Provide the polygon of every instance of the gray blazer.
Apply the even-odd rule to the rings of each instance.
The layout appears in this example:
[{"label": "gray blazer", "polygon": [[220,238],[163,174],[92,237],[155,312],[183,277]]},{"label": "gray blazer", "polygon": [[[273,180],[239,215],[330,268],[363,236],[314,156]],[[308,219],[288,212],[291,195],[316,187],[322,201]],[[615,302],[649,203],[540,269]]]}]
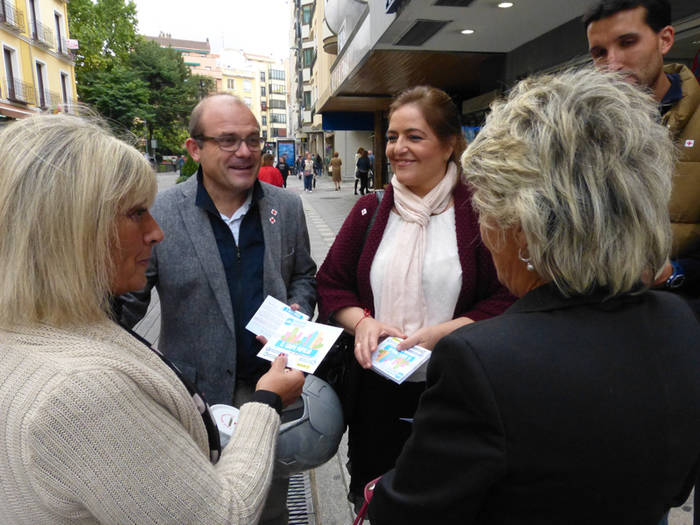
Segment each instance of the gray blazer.
[{"label": "gray blazer", "polygon": [[[206,397],[209,403],[231,403],[236,379],[236,344],[233,311],[225,273],[207,212],[196,206],[197,176],[192,176],[189,180],[158,195],[151,212],[164,231],[164,240],[154,247],[152,260],[147,272],[146,289],[121,296],[121,322],[131,327],[145,315],[150,299],[150,291],[154,285],[159,293],[161,308],[161,327],[158,347]],[[264,196],[258,201],[265,246],[263,276],[263,293],[274,297],[287,304],[297,303],[306,314],[313,315],[316,300],[315,279],[316,266],[310,255],[310,244],[300,196],[261,182]]]}]

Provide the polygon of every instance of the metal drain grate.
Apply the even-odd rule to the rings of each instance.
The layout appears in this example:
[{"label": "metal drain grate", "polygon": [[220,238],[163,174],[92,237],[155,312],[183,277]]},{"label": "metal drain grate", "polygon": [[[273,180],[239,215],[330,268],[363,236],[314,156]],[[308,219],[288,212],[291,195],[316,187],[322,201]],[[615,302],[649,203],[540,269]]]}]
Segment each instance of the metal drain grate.
[{"label": "metal drain grate", "polygon": [[310,478],[308,472],[302,472],[292,475],[290,479],[287,500],[287,504],[289,512],[289,525],[316,525],[315,513],[313,505]]}]

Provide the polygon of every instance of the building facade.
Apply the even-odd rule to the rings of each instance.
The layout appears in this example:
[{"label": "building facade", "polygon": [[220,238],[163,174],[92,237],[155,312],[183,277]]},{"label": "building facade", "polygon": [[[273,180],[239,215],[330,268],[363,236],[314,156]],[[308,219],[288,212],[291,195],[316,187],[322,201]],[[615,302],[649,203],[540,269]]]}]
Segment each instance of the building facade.
[{"label": "building facade", "polygon": [[[467,135],[478,130],[492,100],[524,76],[589,62],[588,47],[580,16],[594,0],[583,2],[564,2],[560,0],[515,0],[503,3],[485,0],[294,0],[294,29],[292,33],[297,49],[297,69],[301,72],[297,92],[300,136],[316,131],[316,116],[320,114],[325,142],[333,133],[333,147],[339,151],[345,167],[358,146],[373,150],[375,157],[375,180],[388,181],[392,173],[384,155],[388,108],[393,97],[404,89],[426,83],[445,90],[462,110],[462,119]],[[667,61],[689,64],[700,59],[700,4],[695,0],[670,0],[676,33],[674,46],[666,57]],[[328,65],[329,84],[326,89],[323,73],[315,70],[319,61],[308,48],[315,47],[319,57],[322,50],[314,33],[318,9],[322,9],[329,36],[320,39],[325,52],[333,55]]]},{"label": "building facade", "polygon": [[69,40],[67,18],[67,2],[59,0],[0,0],[0,44],[3,64],[0,79],[0,123],[29,116],[44,110],[65,110],[77,101],[73,55],[70,50],[77,43]]},{"label": "building facade", "polygon": [[216,92],[221,91],[222,87],[222,72],[219,66],[219,55],[212,53],[210,44],[208,38],[205,42],[179,39],[172,38],[171,34],[162,32],[157,36],[143,36],[148,41],[153,41],[159,44],[161,47],[174,49],[180,53],[186,66],[188,67],[193,75],[198,75],[208,77],[214,80]]}]

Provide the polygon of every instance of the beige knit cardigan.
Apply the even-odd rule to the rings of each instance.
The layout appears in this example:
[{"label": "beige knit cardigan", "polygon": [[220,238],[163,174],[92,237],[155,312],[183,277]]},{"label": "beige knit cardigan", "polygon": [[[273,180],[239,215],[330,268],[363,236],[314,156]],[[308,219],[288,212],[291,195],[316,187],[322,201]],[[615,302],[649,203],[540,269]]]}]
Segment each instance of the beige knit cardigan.
[{"label": "beige knit cardigan", "polygon": [[156,354],[115,324],[107,321],[70,330],[42,327],[0,332],[0,524],[195,524],[244,524],[258,522],[271,479],[279,417],[273,408],[261,403],[248,403],[242,407],[236,432],[216,465],[209,462],[207,434],[201,418],[188,391]]}]

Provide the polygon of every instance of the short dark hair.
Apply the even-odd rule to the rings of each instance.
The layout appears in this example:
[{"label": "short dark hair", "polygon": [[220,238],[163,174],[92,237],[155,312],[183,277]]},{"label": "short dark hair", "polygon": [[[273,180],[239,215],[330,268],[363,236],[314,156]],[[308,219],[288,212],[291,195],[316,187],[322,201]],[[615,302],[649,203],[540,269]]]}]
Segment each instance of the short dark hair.
[{"label": "short dark hair", "polygon": [[587,28],[590,23],[607,18],[621,11],[630,10],[639,7],[644,7],[646,10],[646,23],[653,31],[657,33],[665,27],[671,24],[671,7],[668,0],[601,0],[590,7],[582,17],[583,24]]}]

